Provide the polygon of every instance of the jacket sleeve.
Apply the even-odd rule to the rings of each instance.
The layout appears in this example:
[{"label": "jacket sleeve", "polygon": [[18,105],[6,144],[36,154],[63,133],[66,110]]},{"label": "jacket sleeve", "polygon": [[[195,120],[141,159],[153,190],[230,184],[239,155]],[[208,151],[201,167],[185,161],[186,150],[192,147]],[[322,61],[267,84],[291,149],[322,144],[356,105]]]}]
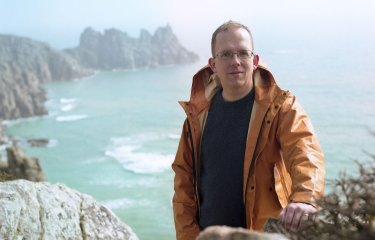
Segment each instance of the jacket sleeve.
[{"label": "jacket sleeve", "polygon": [[185,120],[179,144],[175,159],[172,165],[172,168],[175,173],[174,182],[174,190],[173,203],[174,219],[176,231],[176,240],[194,240],[198,235],[200,230],[196,220],[197,208],[194,195],[192,161],[191,146],[189,142],[189,135],[187,124],[187,120]]},{"label": "jacket sleeve", "polygon": [[280,145],[285,166],[288,173],[291,179],[291,194],[289,198],[289,202],[304,202],[316,206],[315,200],[323,196],[325,183],[325,166],[324,157],[319,143],[309,118],[305,112],[296,100],[294,96],[289,96],[281,107],[280,111],[279,126],[277,136]]}]

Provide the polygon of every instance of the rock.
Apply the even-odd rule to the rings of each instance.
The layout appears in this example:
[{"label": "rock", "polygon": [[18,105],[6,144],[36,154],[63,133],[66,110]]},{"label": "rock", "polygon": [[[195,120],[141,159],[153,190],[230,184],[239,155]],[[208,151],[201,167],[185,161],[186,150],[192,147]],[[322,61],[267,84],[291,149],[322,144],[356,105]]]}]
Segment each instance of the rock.
[{"label": "rock", "polygon": [[250,231],[243,228],[233,228],[225,226],[211,226],[213,227],[209,227],[199,234],[197,240],[285,240],[289,239],[284,236],[284,235],[272,233],[265,233]]},{"label": "rock", "polygon": [[8,168],[6,172],[14,178],[17,179],[24,179],[32,181],[45,181],[46,179],[41,168],[40,164],[38,159],[34,157],[26,157],[23,152],[22,149],[16,146],[11,146],[6,148],[7,154],[8,164]]},{"label": "rock", "polygon": [[1,119],[0,120],[0,146],[6,143],[6,140],[4,132],[5,132],[4,127],[2,124]]},{"label": "rock", "polygon": [[40,138],[36,139],[28,139],[27,141],[31,147],[44,147],[49,144],[49,139],[43,138]]},{"label": "rock", "polygon": [[8,182],[0,183],[0,239],[26,239],[30,240],[47,239],[57,239],[64,240],[73,239],[77,240],[94,239],[110,239],[139,240],[130,227],[123,223],[108,209],[98,203],[90,196],[80,193],[61,184],[53,184],[45,182],[35,183],[24,180],[17,180]]},{"label": "rock", "polygon": [[68,80],[89,75],[93,72],[80,67],[77,61],[69,56],[63,53],[53,49],[47,44],[22,37],[0,34],[0,119],[13,119],[43,115],[47,113],[44,104],[46,97],[46,91],[41,87],[41,83],[60,80]]},{"label": "rock", "polygon": [[100,70],[128,69],[152,67],[175,64],[190,63],[198,60],[198,55],[185,49],[179,42],[169,25],[165,27],[159,27],[152,36],[147,30],[141,30],[140,38],[132,38],[126,33],[113,28],[105,30],[103,35],[91,28],[86,28],[81,35],[79,47],[65,50],[65,52],[78,61],[82,66],[93,69]]}]

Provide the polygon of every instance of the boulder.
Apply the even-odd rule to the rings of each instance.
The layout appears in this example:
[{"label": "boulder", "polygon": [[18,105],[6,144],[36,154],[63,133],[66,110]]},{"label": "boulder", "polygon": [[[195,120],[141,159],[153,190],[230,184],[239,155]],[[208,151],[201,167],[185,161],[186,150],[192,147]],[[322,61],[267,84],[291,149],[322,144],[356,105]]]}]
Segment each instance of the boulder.
[{"label": "boulder", "polygon": [[281,234],[271,233],[265,233],[250,231],[246,229],[242,228],[233,228],[225,226],[211,226],[213,227],[209,227],[199,234],[197,240],[287,240],[288,238]]},{"label": "boulder", "polygon": [[6,172],[10,175],[15,179],[24,179],[32,181],[45,181],[46,179],[42,170],[38,159],[34,157],[26,157],[23,152],[22,149],[14,145],[6,148],[8,161],[8,168]]},{"label": "boulder", "polygon": [[53,184],[46,182],[32,182],[25,180],[17,180],[0,183],[0,239],[26,239],[31,240],[48,239],[58,239],[63,240],[73,239],[77,240],[94,239],[110,239],[139,240],[130,227],[120,221],[110,210],[96,202],[92,197],[78,192],[67,187],[61,184]]}]

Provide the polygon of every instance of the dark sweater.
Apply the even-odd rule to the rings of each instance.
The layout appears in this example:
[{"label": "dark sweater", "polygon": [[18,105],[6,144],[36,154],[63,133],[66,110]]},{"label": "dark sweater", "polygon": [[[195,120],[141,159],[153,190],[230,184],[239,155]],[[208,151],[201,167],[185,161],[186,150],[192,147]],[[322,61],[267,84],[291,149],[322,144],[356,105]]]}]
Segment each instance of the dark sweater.
[{"label": "dark sweater", "polygon": [[243,165],[249,121],[254,100],[254,91],[252,91],[246,96],[238,101],[230,102],[226,102],[222,96],[222,91],[219,91],[213,98],[204,129],[202,138],[200,158],[201,166],[199,191],[201,202],[199,225],[203,228],[214,225],[225,225],[235,227],[246,227],[245,213],[244,209],[242,193],[243,189]]}]

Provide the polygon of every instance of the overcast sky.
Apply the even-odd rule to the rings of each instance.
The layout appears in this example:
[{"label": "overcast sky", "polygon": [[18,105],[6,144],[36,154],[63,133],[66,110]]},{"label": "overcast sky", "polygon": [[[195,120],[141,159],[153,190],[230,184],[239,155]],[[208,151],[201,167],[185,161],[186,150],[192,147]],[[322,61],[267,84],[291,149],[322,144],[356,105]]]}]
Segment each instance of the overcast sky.
[{"label": "overcast sky", "polygon": [[254,36],[265,34],[271,36],[274,30],[284,31],[302,29],[306,32],[319,30],[328,33],[348,29],[347,33],[354,32],[362,32],[367,36],[374,36],[375,8],[375,0],[316,0],[312,1],[296,0],[247,0],[230,0],[226,1],[214,0],[189,0],[183,1],[173,0],[54,0],[0,0],[0,33],[20,35],[47,42],[54,48],[64,48],[77,46],[80,34],[86,26],[90,26],[99,31],[113,27],[126,32],[132,36],[138,37],[140,29],[143,28],[153,33],[157,27],[170,24],[173,30],[182,43],[188,48],[198,52],[208,50],[203,55],[209,52],[210,39],[212,32],[217,26],[230,19],[239,21],[249,26],[253,31]]}]

